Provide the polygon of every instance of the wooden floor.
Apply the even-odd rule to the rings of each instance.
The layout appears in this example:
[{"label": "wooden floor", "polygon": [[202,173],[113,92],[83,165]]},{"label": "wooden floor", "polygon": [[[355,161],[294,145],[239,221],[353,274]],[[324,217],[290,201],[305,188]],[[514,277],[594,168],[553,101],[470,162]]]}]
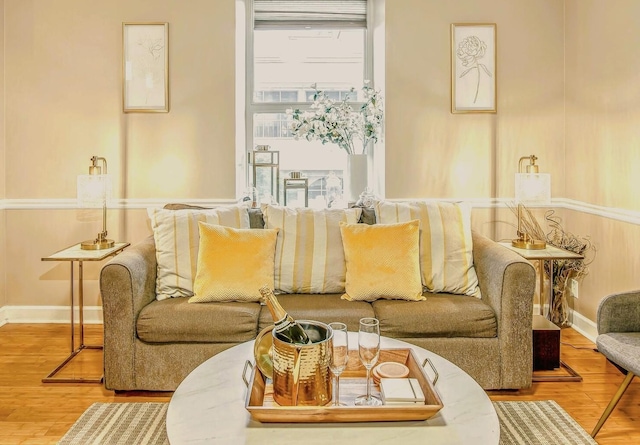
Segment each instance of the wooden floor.
[{"label": "wooden floor", "polygon": [[[170,401],[170,394],[162,393],[158,394],[134,393],[122,395],[107,390],[100,384],[44,384],[40,381],[69,354],[69,327],[65,325],[42,325],[8,324],[0,328],[0,444],[55,444],[87,408],[95,402]],[[595,345],[571,329],[563,329],[561,355],[565,362],[583,376],[583,382],[552,382],[536,383],[528,390],[489,392],[492,400],[555,400],[590,433],[608,402],[623,379],[621,373],[593,349]],[[635,380],[597,437],[599,444],[640,444],[640,378]],[[77,375],[83,377],[99,377],[102,372],[102,350],[84,350],[72,363],[72,367],[62,375]],[[102,340],[101,326],[87,326],[85,344],[100,344]]]}]

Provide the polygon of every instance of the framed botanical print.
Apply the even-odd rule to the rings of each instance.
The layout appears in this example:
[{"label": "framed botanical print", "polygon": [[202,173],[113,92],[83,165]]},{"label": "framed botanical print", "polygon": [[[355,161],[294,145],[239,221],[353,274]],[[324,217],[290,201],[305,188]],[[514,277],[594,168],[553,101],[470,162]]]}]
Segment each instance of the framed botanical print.
[{"label": "framed botanical print", "polygon": [[123,23],[123,109],[124,113],[139,112],[169,112],[168,23],[164,22],[155,23]]},{"label": "framed botanical print", "polygon": [[451,113],[496,113],[497,79],[496,64],[496,24],[467,24],[453,23],[451,27]]}]

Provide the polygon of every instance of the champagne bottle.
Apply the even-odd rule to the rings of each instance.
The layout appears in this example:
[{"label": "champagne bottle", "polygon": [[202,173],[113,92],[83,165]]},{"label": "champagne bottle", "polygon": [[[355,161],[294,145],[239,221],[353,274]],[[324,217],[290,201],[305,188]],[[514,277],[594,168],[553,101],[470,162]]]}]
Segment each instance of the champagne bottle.
[{"label": "champagne bottle", "polygon": [[305,344],[309,344],[309,339],[307,334],[304,330],[301,325],[296,322],[281,306],[271,289],[265,285],[259,289],[262,298],[262,302],[266,305],[270,312],[275,324],[275,335],[282,341],[290,343]]}]

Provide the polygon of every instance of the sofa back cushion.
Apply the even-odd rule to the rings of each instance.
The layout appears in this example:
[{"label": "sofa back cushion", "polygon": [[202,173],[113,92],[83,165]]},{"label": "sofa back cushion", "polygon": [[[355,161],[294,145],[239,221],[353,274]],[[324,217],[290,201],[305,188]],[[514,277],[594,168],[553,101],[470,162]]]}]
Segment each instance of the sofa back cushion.
[{"label": "sofa back cushion", "polygon": [[346,209],[327,209],[293,208],[269,205],[263,205],[262,210],[266,229],[279,229],[276,245],[275,262],[275,289],[281,292],[305,294],[312,293],[337,293],[344,292],[346,270],[339,222],[358,223],[362,211],[360,208]]},{"label": "sofa back cushion", "polygon": [[157,270],[156,287],[156,295],[158,300],[174,297],[191,297],[193,293],[193,284],[196,274],[199,243],[199,233],[198,222],[203,222],[241,229],[249,228],[249,218],[246,205],[235,205],[226,207],[219,207],[212,209],[183,209],[179,210],[159,209],[148,209],[156,247]]},{"label": "sofa back cushion", "polygon": [[428,292],[437,293],[441,292],[474,296],[480,298],[480,290],[477,276],[473,263],[473,250],[471,230],[471,209],[468,204],[459,203],[416,201],[400,203],[381,201],[375,204],[376,222],[384,224],[410,221],[416,219],[420,219],[420,262],[423,284]]}]

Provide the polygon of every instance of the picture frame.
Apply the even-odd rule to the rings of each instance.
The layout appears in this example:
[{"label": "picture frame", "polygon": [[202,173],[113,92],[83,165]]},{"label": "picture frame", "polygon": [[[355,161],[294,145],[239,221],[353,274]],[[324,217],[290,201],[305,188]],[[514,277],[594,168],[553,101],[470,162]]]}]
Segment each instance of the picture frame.
[{"label": "picture frame", "polygon": [[169,112],[169,22],[127,22],[122,24],[123,48],[122,80],[123,84],[123,113],[148,112]]},{"label": "picture frame", "polygon": [[497,29],[496,24],[486,23],[453,23],[451,27],[451,113],[497,113]]}]

